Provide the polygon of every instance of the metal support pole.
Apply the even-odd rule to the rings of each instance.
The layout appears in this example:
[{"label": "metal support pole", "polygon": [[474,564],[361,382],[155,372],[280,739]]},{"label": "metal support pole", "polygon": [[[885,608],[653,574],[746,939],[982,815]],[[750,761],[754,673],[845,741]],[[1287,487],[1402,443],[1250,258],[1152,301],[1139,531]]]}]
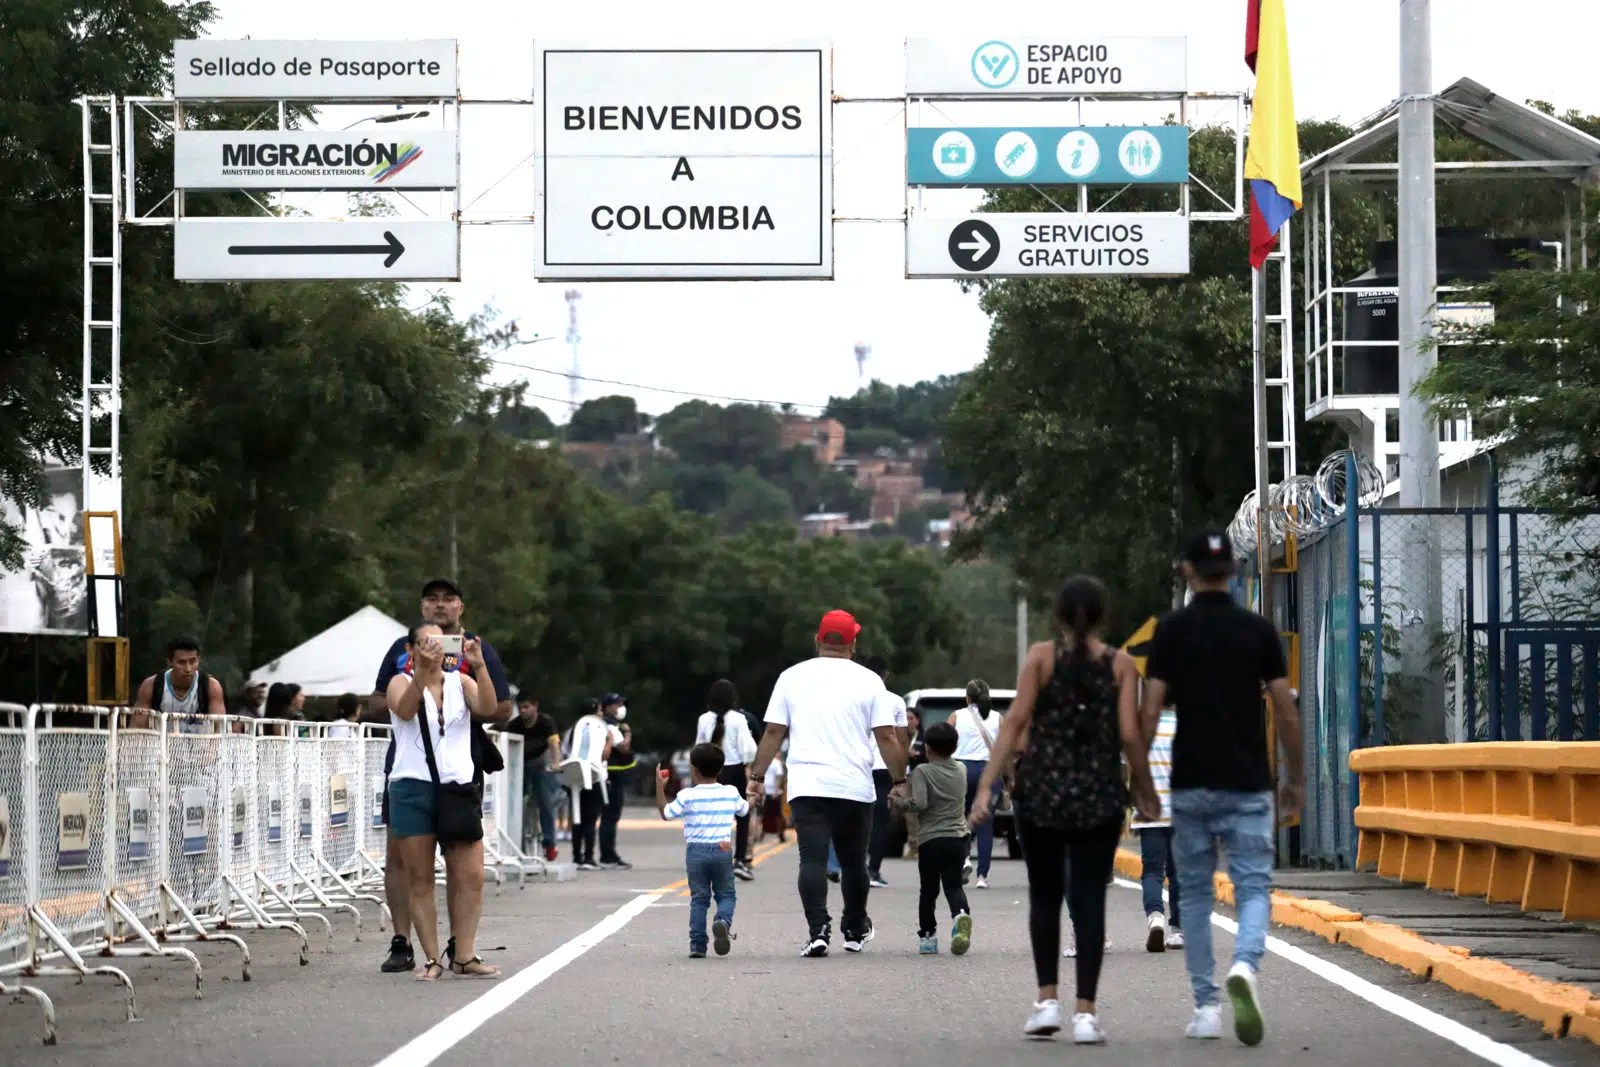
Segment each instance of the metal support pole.
[{"label": "metal support pole", "polygon": [[1254,269],[1252,274],[1254,415],[1257,507],[1257,558],[1259,569],[1259,611],[1267,619],[1272,619],[1271,586],[1272,550],[1269,514],[1270,494],[1269,475],[1270,433],[1267,405],[1266,340],[1266,304],[1264,269]]},{"label": "metal support pole", "polygon": [[[1437,281],[1434,117],[1431,50],[1431,0],[1400,0],[1400,95],[1398,129],[1398,279],[1400,504],[1404,507],[1438,508],[1440,501],[1438,430],[1414,389],[1436,366],[1432,323]],[[1421,626],[1407,627],[1402,639],[1402,673],[1421,682],[1413,742],[1443,742],[1446,735],[1444,689],[1437,670],[1431,668],[1432,647],[1442,630],[1443,609],[1438,530],[1433,517],[1414,516],[1405,524],[1405,557],[1410,567],[1422,569]]]},{"label": "metal support pole", "polygon": [[1399,122],[1398,252],[1400,494],[1402,506],[1437,507],[1439,502],[1438,440],[1423,403],[1412,393],[1416,383],[1432,369],[1437,359],[1431,344],[1431,313],[1437,277],[1436,230],[1430,0],[1400,0],[1401,60]]},{"label": "metal support pole", "polygon": [[1029,644],[1028,637],[1028,604],[1026,594],[1019,592],[1016,604],[1016,649],[1017,669],[1019,680],[1026,658]]}]

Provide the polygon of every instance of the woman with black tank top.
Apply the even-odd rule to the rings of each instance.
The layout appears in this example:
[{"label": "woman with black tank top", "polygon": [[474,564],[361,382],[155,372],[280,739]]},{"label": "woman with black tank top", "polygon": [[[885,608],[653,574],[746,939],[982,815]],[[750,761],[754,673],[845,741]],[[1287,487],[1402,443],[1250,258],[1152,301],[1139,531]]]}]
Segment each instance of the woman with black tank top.
[{"label": "woman with black tank top", "polygon": [[[975,824],[990,817],[990,787],[1018,748],[1019,737],[1028,739],[1015,776],[1014,801],[1029,881],[1030,933],[1039,993],[1024,1029],[1029,1037],[1050,1037],[1062,1028],[1058,983],[1063,895],[1068,898],[1078,951],[1076,962],[1077,1003],[1072,1021],[1073,1039],[1078,1044],[1102,1044],[1107,1039],[1096,1015],[1095,1000],[1103,956],[1106,893],[1128,800],[1121,757],[1141,744],[1137,712],[1137,672],[1131,656],[1102,642],[1098,633],[1105,611],[1105,591],[1098,579],[1077,575],[1061,586],[1054,612],[1063,636],[1030,648],[970,815]],[[1149,797],[1136,797],[1142,812],[1148,813]]]}]

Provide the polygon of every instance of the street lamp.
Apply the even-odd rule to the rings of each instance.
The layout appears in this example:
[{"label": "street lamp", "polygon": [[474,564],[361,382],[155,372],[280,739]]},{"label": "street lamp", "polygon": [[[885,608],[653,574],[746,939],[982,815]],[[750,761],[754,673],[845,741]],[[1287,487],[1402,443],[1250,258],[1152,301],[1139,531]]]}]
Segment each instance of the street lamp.
[{"label": "street lamp", "polygon": [[425,109],[409,112],[403,112],[389,115],[369,116],[360,119],[343,128],[347,130],[366,122],[372,122],[376,124],[383,124],[425,117],[430,114],[430,110]]}]

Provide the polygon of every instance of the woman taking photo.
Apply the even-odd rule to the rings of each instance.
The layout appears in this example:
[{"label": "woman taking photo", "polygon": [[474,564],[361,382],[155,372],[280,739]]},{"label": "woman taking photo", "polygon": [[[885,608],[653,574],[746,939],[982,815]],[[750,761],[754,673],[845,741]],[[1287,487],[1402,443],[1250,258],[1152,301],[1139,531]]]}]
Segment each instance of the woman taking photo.
[{"label": "woman taking photo", "polygon": [[481,817],[482,787],[473,758],[470,728],[472,716],[487,720],[496,717],[496,691],[477,638],[465,639],[462,654],[475,673],[469,677],[456,670],[445,671],[440,626],[430,624],[414,627],[407,638],[405,667],[388,683],[387,698],[395,742],[395,758],[388,780],[391,832],[403,856],[403,869],[410,875],[410,919],[426,960],[416,979],[436,982],[446,970],[439,957],[433,856],[437,846],[444,853],[451,951],[445,961],[455,976],[493,980],[500,972],[477,955],[475,941],[482,908],[484,865]]},{"label": "woman taking photo", "polygon": [[[710,743],[723,749],[725,761],[718,782],[736,787],[742,797],[749,785],[745,766],[755,757],[757,746],[745,714],[737,709],[738,695],[735,685],[725,678],[712,683],[707,698],[708,710],[699,717],[695,743]],[[742,880],[752,881],[755,876],[749,850],[751,812],[736,818],[734,875]]]},{"label": "woman taking photo", "polygon": [[[1062,1028],[1058,983],[1064,881],[1076,938],[1076,1006],[1071,1025],[1075,1044],[1102,1044],[1107,1039],[1096,1015],[1095,1000],[1103,956],[1106,892],[1128,799],[1120,759],[1124,752],[1142,754],[1137,712],[1137,672],[1131,656],[1102,642],[1098,632],[1105,613],[1105,588],[1091,576],[1069,578],[1058,594],[1054,611],[1062,636],[1031,647],[1019,676],[1016,696],[997,736],[972,809],[972,821],[981,824],[990,817],[990,790],[1023,736],[1029,738],[1015,776],[1014,801],[1029,882],[1030,934],[1039,993],[1024,1030],[1029,1037],[1049,1037]],[[1134,797],[1142,813],[1160,812],[1145,783]]]}]

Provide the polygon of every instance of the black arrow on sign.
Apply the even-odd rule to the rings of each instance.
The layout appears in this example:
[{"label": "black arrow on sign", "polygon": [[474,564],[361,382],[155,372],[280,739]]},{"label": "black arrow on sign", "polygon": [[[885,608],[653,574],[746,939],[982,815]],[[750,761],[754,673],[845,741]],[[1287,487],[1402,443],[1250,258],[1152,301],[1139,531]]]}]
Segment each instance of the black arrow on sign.
[{"label": "black arrow on sign", "polygon": [[229,255],[328,255],[387,254],[382,266],[389,268],[403,255],[405,248],[391,232],[384,231],[383,236],[385,243],[372,245],[236,245],[227,247]]}]

